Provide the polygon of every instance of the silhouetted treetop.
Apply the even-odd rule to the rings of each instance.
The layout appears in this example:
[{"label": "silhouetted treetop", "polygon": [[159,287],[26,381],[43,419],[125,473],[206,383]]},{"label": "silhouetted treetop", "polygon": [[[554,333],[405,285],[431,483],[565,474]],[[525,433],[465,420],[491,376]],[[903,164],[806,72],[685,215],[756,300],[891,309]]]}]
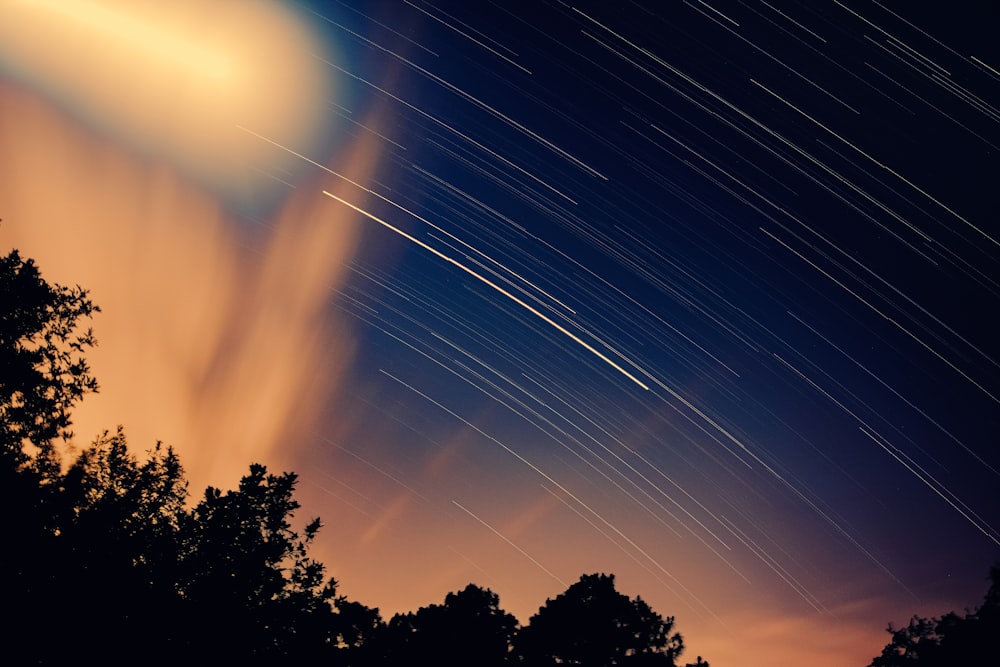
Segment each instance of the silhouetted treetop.
[{"label": "silhouetted treetop", "polygon": [[13,250],[0,259],[0,465],[7,469],[18,469],[30,463],[49,474],[57,468],[52,449],[53,440],[70,435],[70,409],[85,394],[98,388],[83,354],[84,350],[96,344],[91,329],[80,330],[78,322],[99,310],[80,287],[71,288],[46,283],[32,260],[22,260],[17,250]]},{"label": "silhouetted treetop", "polygon": [[964,665],[1000,665],[1000,568],[999,562],[990,569],[990,584],[982,605],[975,611],[961,616],[952,611],[939,618],[924,618],[914,615],[906,627],[897,629],[890,624],[887,630],[892,638],[880,655],[873,660],[869,667],[950,667]]},{"label": "silhouetted treetop", "polygon": [[291,613],[325,614],[331,612],[330,601],[335,597],[336,582],[324,580],[324,566],[308,556],[308,548],[321,526],[318,518],[309,523],[301,536],[291,527],[290,518],[300,505],[293,497],[296,478],[294,473],[268,474],[265,466],[254,464],[240,482],[237,490],[225,492],[209,487],[203,498],[182,521],[180,558],[182,578],[178,585],[180,595],[186,599],[225,608],[254,609],[279,609]]},{"label": "silhouetted treetop", "polygon": [[515,617],[499,608],[499,597],[490,590],[470,584],[461,591],[448,593],[442,605],[433,604],[410,613],[396,615],[389,622],[384,641],[386,664],[404,664],[475,665],[486,667],[505,664],[511,658],[512,639],[517,626]]},{"label": "silhouetted treetop", "polygon": [[631,599],[615,590],[614,575],[592,574],[583,576],[562,594],[546,602],[517,635],[516,649],[529,667],[565,664],[586,667],[606,667],[614,665],[673,665],[683,650],[683,642],[679,633],[671,633],[674,621],[672,617],[663,618],[655,612],[640,598]]}]

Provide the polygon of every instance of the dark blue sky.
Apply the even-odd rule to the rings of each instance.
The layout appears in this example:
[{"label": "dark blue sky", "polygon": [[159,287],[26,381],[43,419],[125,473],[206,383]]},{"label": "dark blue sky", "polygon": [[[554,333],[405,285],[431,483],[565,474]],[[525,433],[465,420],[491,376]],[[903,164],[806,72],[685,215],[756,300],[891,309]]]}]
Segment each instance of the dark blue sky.
[{"label": "dark blue sky", "polygon": [[[670,593],[696,608],[704,594],[712,613],[724,614],[726,597],[710,590],[703,568],[740,584],[734,599],[767,593],[805,614],[835,615],[856,599],[903,611],[961,598],[974,605],[988,566],[999,553],[996,432],[1000,422],[996,182],[1000,85],[996,11],[986,3],[894,3],[704,3],[385,3],[359,11],[332,4],[310,5],[341,50],[354,100],[369,100],[387,140],[380,186],[363,207],[421,243],[372,222],[341,307],[358,318],[365,345],[356,383],[380,396],[373,417],[394,422],[406,453],[357,437],[340,445],[424,489],[414,467],[454,432],[465,432],[478,451],[510,446],[486,467],[470,454],[467,474],[482,480],[466,491],[456,479],[424,490],[498,516],[516,513],[523,483],[504,484],[507,474],[544,487],[582,518],[564,548],[585,550],[591,541],[614,541],[623,560],[670,562],[673,543],[651,536],[673,532],[685,564],[670,572],[691,591]],[[526,539],[521,546],[541,563],[558,545]],[[501,593],[520,578],[506,571],[495,575]],[[499,480],[495,497],[476,491]],[[446,518],[467,531],[463,514]],[[464,271],[420,243],[466,266]]]}]

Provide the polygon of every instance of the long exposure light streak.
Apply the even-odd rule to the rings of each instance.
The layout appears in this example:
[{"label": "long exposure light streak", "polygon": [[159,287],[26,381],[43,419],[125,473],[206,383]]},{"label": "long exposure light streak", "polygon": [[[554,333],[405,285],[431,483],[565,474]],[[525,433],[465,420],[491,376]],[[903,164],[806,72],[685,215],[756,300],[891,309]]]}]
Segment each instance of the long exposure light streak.
[{"label": "long exposure light streak", "polygon": [[505,289],[457,261],[375,215],[329,192],[324,190],[323,194],[341,203],[371,220],[376,222],[454,266],[498,292],[557,330],[623,375],[644,390],[650,388],[631,373],[586,342],[543,313]]},{"label": "long exposure light streak", "polygon": [[961,3],[940,12],[928,3],[685,0],[672,3],[481,2],[313,0],[65,0],[0,2],[0,242],[36,260],[47,280],[84,286],[100,306],[93,366],[103,389],[74,415],[74,452],[107,426],[123,422],[137,455],[158,439],[178,449],[196,492],[206,482],[225,489],[250,460],[299,473],[301,510],[325,520],[314,546],[344,596],[392,615],[416,610],[472,583],[488,586],[521,624],[584,573],[613,573],[618,590],[676,618],[692,663],[699,654],[715,667],[863,667],[886,646],[886,625],[975,606],[990,564],[1000,558],[1000,509],[996,502],[1000,382],[1000,232],[995,203],[1000,107],[1000,52],[990,3]]}]

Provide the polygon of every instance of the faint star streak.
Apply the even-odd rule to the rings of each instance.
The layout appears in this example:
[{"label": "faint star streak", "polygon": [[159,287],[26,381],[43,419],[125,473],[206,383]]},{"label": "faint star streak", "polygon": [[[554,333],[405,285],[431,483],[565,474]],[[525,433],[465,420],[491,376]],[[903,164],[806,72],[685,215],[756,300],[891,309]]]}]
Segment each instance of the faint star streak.
[{"label": "faint star streak", "polygon": [[517,68],[530,75],[531,71],[509,58],[505,56],[483,42],[477,39],[424,9],[407,0],[403,1],[410,6],[476,44]]},{"label": "faint star streak", "polygon": [[[225,174],[241,193],[200,216],[173,206],[190,174],[142,157],[136,169],[112,157],[135,147],[57,88],[32,80],[31,69],[51,59],[78,61],[76,81],[97,81],[120,64],[94,67],[88,42],[45,38],[47,25],[19,25],[20,2],[0,2],[0,119],[0,216],[0,241],[27,252],[39,242],[38,263],[109,298],[142,298],[109,304],[99,328],[138,318],[142,336],[108,333],[107,340],[140,343],[142,377],[159,381],[135,397],[157,395],[156,414],[170,420],[192,384],[213,391],[232,367],[278,403],[233,405],[260,418],[279,408],[302,429],[274,444],[275,463],[302,470],[303,506],[338,519],[333,538],[316,541],[320,560],[334,563],[345,594],[390,617],[471,582],[489,585],[522,622],[583,572],[613,572],[626,592],[677,618],[686,643],[717,665],[866,664],[885,644],[884,623],[970,604],[981,595],[982,574],[1000,547],[1000,507],[996,503],[1000,422],[1000,224],[995,205],[1000,47],[982,1],[945,13],[923,3],[846,0],[688,0],[672,3],[502,3],[217,0],[209,9],[192,0],[170,4],[198,7],[187,38],[210,62],[180,87],[195,86],[230,64],[215,57],[226,36],[196,19],[225,6],[287,5],[317,41],[299,40],[300,64],[277,77],[314,95],[307,104],[254,85],[267,104],[243,104],[220,118],[219,137],[274,163],[235,161]],[[123,106],[142,102],[128,82],[169,89],[127,57],[151,51],[132,35],[117,39],[123,74],[111,85]],[[251,112],[311,108],[323,122],[301,142]],[[157,106],[169,117],[163,136],[216,108],[176,96]],[[60,125],[45,120],[49,108],[85,129],[87,150],[59,150]],[[281,390],[262,365],[273,361],[308,378],[299,392]],[[163,440],[213,432],[217,412],[199,409],[192,425]],[[45,10],[52,26],[103,0],[62,0],[80,8]],[[167,19],[151,23],[154,44],[181,44]],[[174,72],[192,63],[165,52],[153,65]],[[267,319],[259,353],[240,351]],[[158,378],[145,369],[162,352],[167,370]],[[104,226],[117,205],[127,205],[119,227]],[[288,315],[307,300],[313,313],[299,322]],[[204,152],[227,157],[231,149],[202,141]],[[112,16],[94,34],[130,25]],[[161,295],[179,304],[145,311]],[[315,86],[297,83],[306,71],[319,75]],[[775,641],[754,644],[763,626]]]},{"label": "faint star streak", "polygon": [[[392,375],[383,369],[379,371],[446,412],[466,425],[498,445],[510,454],[533,470],[543,478],[569,497],[586,510],[643,556],[660,571],[672,579],[686,591],[691,592],[653,556],[630,538],[616,526],[586,503],[577,495],[571,492],[565,485],[561,484],[534,464],[529,461],[508,446],[443,405],[407,383]],[[698,598],[692,594],[693,599]],[[711,611],[705,606],[706,611]]]},{"label": "faint star streak", "polygon": [[506,543],[563,586],[567,586],[568,584],[522,548],[509,539],[478,516],[455,500],[451,500],[453,504],[481,524]]},{"label": "faint star streak", "polygon": [[857,299],[884,319],[916,342],[971,383],[996,403],[1000,403],[1000,399],[928,344],[904,327],[898,322],[884,313],[849,287],[813,262],[805,257],[802,253],[796,250],[767,230],[760,228],[762,232],[770,237],[789,251],[811,266]]},{"label": "faint star streak", "polygon": [[881,447],[931,490],[949,505],[972,525],[995,544],[1000,545],[1000,537],[991,527],[982,525],[982,520],[972,512],[972,516],[966,512],[967,508],[958,506],[953,499],[954,495],[931,475],[918,466],[908,457],[882,437],[873,431],[869,431],[864,425],[859,428],[864,434]]}]

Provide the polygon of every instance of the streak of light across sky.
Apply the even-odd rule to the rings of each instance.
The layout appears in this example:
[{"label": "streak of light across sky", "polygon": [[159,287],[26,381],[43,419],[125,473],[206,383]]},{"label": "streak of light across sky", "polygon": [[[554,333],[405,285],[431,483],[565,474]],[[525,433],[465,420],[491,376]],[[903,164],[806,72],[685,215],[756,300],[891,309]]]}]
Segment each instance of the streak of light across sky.
[{"label": "streak of light across sky", "polygon": [[887,641],[886,624],[978,605],[990,564],[1000,558],[1000,207],[1000,8],[992,1],[740,0],[665,2],[426,0],[242,2],[177,0],[159,21],[157,2],[0,2],[0,251],[16,246],[59,282],[89,286],[104,312],[95,322],[100,397],[83,406],[77,432],[124,424],[137,451],[161,437],[177,447],[197,483],[230,484],[251,457],[300,472],[303,511],[324,518],[317,547],[344,594],[390,615],[434,603],[471,582],[491,588],[521,623],[583,573],[614,572],[620,590],[675,618],[689,650],[717,667],[866,665]]}]

